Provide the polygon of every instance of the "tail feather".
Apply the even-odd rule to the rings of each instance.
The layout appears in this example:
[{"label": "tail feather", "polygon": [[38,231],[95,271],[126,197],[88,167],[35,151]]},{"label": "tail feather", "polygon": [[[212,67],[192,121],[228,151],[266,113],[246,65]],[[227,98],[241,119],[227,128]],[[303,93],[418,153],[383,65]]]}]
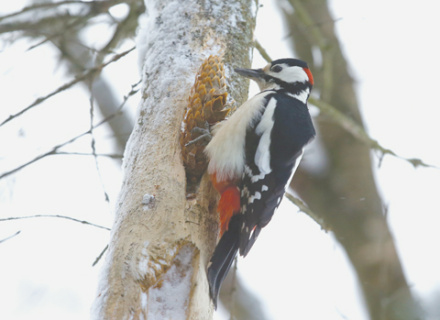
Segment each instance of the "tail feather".
[{"label": "tail feather", "polygon": [[244,257],[247,255],[254,244],[261,230],[261,228],[257,225],[252,231],[252,235],[246,232],[241,234],[240,245],[239,244],[240,250],[240,255]]},{"label": "tail feather", "polygon": [[216,309],[217,307],[217,300],[221,285],[229,270],[236,255],[239,248],[240,238],[241,215],[234,215],[230,221],[228,230],[224,233],[216,247],[216,248],[210,262],[207,275],[210,289],[210,295]]}]

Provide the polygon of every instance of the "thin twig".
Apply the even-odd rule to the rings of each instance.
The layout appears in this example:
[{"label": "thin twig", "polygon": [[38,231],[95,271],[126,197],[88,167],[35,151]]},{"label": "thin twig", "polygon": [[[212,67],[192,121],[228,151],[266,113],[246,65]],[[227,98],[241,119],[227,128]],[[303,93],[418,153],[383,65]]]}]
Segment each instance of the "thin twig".
[{"label": "thin twig", "polygon": [[393,151],[389,149],[384,147],[376,140],[371,138],[364,129],[353,120],[342,113],[333,106],[319,99],[314,98],[310,97],[309,100],[312,104],[319,108],[321,112],[327,116],[333,121],[343,128],[357,139],[365,144],[370,148],[379,152],[380,154],[385,155],[387,154],[406,161],[413,165],[415,167],[421,166],[422,167],[434,168],[439,169],[439,167],[432,165],[426,163],[420,159],[416,158],[406,158],[397,154]]},{"label": "thin twig", "polygon": [[47,95],[37,99],[30,105],[19,112],[13,115],[11,115],[0,124],[0,127],[28,111],[51,97],[63,91],[68,89],[79,82],[83,81],[89,77],[91,77],[102,71],[102,69],[112,63],[117,61],[135,49],[133,46],[132,48],[114,56],[107,62],[96,67],[90,69],[86,72],[61,86]]},{"label": "thin twig", "polygon": [[123,155],[121,154],[103,154],[99,153],[93,154],[94,153],[73,152],[57,151],[54,155],[73,155],[84,156],[88,156],[105,157],[115,159],[119,159],[123,158]]},{"label": "thin twig", "polygon": [[[84,24],[88,21],[87,20],[91,18],[89,15],[81,16],[69,23],[64,26],[63,27],[61,31],[51,34],[47,35],[44,39],[29,47],[26,51],[30,51],[50,41],[52,41],[56,38],[63,36],[67,32],[72,29],[73,29],[78,26],[82,23]],[[38,29],[32,29],[32,31],[38,30],[39,31]],[[72,17],[69,17],[69,20],[72,20]]]},{"label": "thin twig", "polygon": [[65,142],[55,146],[49,151],[36,157],[29,161],[19,166],[0,175],[0,179],[1,179],[14,173],[50,155],[56,154],[58,149],[73,142],[86,135],[90,133],[89,130]]},{"label": "thin twig", "polygon": [[93,263],[92,266],[93,267],[98,263],[104,254],[107,250],[108,249],[108,245],[105,246],[105,247],[98,256]]},{"label": "thin twig", "polygon": [[0,175],[0,179],[1,179],[14,173],[50,155],[56,154],[57,150],[62,147],[73,142],[89,133],[89,131],[87,131],[65,142],[55,146],[49,151],[36,157],[29,161],[19,166]]},{"label": "thin twig", "polygon": [[108,0],[94,1],[66,0],[67,1],[37,3],[27,6],[20,10],[6,15],[4,16],[0,16],[0,21],[14,17],[33,10],[48,9],[61,6],[68,5],[76,5],[80,4],[82,5],[89,6],[94,14],[95,15],[106,12],[110,7],[115,5],[121,3],[125,2],[125,0]]},{"label": "thin twig", "polygon": [[[73,27],[72,23],[67,23],[73,20],[77,24],[82,21],[85,21],[90,18],[86,15],[77,15],[62,13],[63,14],[41,17],[39,21],[26,20],[0,24],[0,34],[8,33],[17,31],[20,32],[34,34],[40,36],[44,35],[43,28],[46,26],[54,25],[63,22],[62,26]],[[54,35],[61,35],[62,32],[58,32]],[[59,27],[55,30],[59,31]]]},{"label": "thin twig", "polygon": [[2,243],[13,238],[19,234],[21,233],[21,231],[17,231],[16,233],[5,238],[0,240],[0,243]]},{"label": "thin twig", "polygon": [[[98,176],[99,181],[100,181],[105,200],[109,205],[110,201],[109,196],[107,192],[103,181],[98,159],[96,151],[96,140],[94,134],[94,130],[93,126],[94,120],[94,101],[92,93],[89,100],[90,102],[90,125],[91,147],[92,153],[94,160],[96,169]],[[92,83],[88,84],[91,88]],[[92,91],[90,87],[90,92],[93,92]]]},{"label": "thin twig", "polygon": [[323,230],[328,231],[329,229],[324,220],[316,214],[300,199],[287,192],[286,191],[285,196],[288,199],[299,208],[299,210],[305,213],[310,217],[317,223],[320,225]]},{"label": "thin twig", "polygon": [[[19,166],[0,175],[0,179],[1,179],[14,173],[50,155],[53,155],[57,153],[59,149],[71,143],[88,134],[90,134],[90,129],[62,143],[55,146],[50,150]],[[103,120],[93,127],[94,129],[102,125],[107,122],[115,116],[120,113],[120,108],[118,111],[111,115],[103,119]]]},{"label": "thin twig", "polygon": [[19,11],[14,12],[6,15],[4,16],[0,16],[0,21],[19,15],[33,10],[46,9],[65,5],[72,4],[81,4],[90,6],[93,5],[93,2],[87,1],[70,0],[72,1],[51,2],[42,3],[38,3],[28,6],[25,7]]},{"label": "thin twig", "polygon": [[34,215],[30,216],[11,217],[5,218],[0,218],[0,222],[16,220],[28,219],[39,218],[58,218],[65,219],[83,224],[89,225],[98,228],[110,231],[111,229],[107,227],[96,224],[93,223],[88,221],[76,219],[68,216],[58,215]]},{"label": "thin twig", "polygon": [[[129,6],[129,11],[127,15],[123,20],[119,22],[115,20],[116,28],[115,28],[112,36],[105,46],[101,50],[96,59],[101,63],[107,53],[114,50],[124,39],[130,38],[136,33],[137,23],[133,23],[134,21],[138,21],[140,16],[145,10],[143,1],[130,1],[126,2]],[[110,13],[109,16],[113,18]]]},{"label": "thin twig", "polygon": [[263,58],[264,58],[269,64],[272,60],[266,51],[261,45],[258,41],[259,40],[255,40],[254,42],[254,46],[258,51]]},{"label": "thin twig", "polygon": [[[52,155],[63,154],[57,150],[67,145],[90,133],[92,128],[81,134],[65,142],[55,146],[49,151],[43,154],[38,156],[22,165],[15,168],[0,175],[0,179],[10,175],[48,156]],[[136,87],[142,82],[140,81],[137,83],[132,85],[129,93],[124,96],[123,100],[120,105],[116,112],[106,117],[93,127],[93,130],[100,126],[104,124],[113,118],[121,113],[121,111],[130,97],[137,93],[138,89]]]}]

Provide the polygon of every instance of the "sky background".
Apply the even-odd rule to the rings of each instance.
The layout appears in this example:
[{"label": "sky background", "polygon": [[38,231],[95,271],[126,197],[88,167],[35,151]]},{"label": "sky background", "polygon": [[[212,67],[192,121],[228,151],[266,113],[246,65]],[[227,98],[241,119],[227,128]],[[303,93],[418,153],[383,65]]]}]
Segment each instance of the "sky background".
[{"label": "sky background", "polygon": [[[436,1],[360,1],[334,0],[330,2],[335,17],[338,34],[355,80],[364,119],[370,135],[384,146],[405,157],[415,157],[440,167],[439,136],[440,105],[437,98],[440,81],[440,48],[438,41],[440,3]],[[285,200],[272,221],[264,231],[246,259],[239,259],[239,271],[248,288],[257,294],[271,319],[367,319],[356,280],[343,251],[330,233],[325,233],[310,219]],[[103,263],[90,267],[109,240],[109,231],[60,219],[41,219],[0,222],[0,240],[21,231],[19,235],[0,244],[0,319],[87,319],[96,291],[98,275]],[[388,218],[408,280],[414,292],[428,311],[428,320],[440,318],[433,308],[440,303],[439,213],[440,169],[415,168],[403,160],[386,156],[379,167],[376,156],[376,179],[388,211]],[[44,214],[70,216],[111,227],[113,204],[104,201],[104,189],[114,201],[118,193],[121,176],[119,163],[107,158],[99,158],[99,173],[93,157],[57,155],[48,157],[9,177],[0,181],[0,218]],[[0,174],[89,129],[90,123],[90,99],[83,87],[78,86],[52,98],[34,110],[0,128]],[[27,51],[31,44],[23,39],[10,45],[0,44],[0,121],[70,80],[63,65],[58,62],[56,53],[47,45]],[[264,1],[258,15],[256,37],[273,59],[293,56],[287,42],[287,35],[276,7],[271,1]],[[103,71],[122,98],[139,79],[136,53],[131,54]],[[110,130],[101,128],[95,131],[98,152],[112,151]],[[90,152],[90,137],[85,137],[62,150],[73,152]],[[24,1],[14,1],[0,7],[0,14],[20,10]],[[97,46],[104,41],[98,28],[85,36]],[[134,116],[140,97],[135,95],[126,106]],[[255,52],[254,67],[263,67],[267,63]],[[313,154],[305,155],[303,162],[313,161]],[[130,48],[135,43],[128,41],[120,51]],[[227,319],[220,309],[215,319]]]}]

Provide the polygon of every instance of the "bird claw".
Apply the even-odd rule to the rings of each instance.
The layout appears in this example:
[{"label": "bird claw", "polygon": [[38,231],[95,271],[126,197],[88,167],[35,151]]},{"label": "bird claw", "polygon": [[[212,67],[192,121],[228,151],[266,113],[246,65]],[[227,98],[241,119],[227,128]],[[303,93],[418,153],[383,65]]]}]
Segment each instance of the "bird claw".
[{"label": "bird claw", "polygon": [[205,121],[204,125],[204,129],[203,127],[194,127],[191,131],[191,136],[198,135],[197,137],[185,144],[185,147],[189,146],[196,143],[203,141],[206,141],[205,145],[206,143],[207,145],[212,138],[212,136],[209,123]]}]

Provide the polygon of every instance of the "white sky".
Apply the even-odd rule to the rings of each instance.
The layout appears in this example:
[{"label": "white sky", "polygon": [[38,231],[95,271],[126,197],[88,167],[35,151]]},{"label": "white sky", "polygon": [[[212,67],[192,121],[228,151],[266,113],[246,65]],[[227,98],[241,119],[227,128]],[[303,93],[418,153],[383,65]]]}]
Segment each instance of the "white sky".
[{"label": "white sky", "polygon": [[[438,140],[440,136],[440,108],[437,98],[440,48],[437,43],[440,22],[438,16],[440,5],[438,1],[360,1],[333,0],[331,4],[337,23],[337,29],[357,83],[361,107],[371,136],[402,156],[419,158],[440,167]],[[345,256],[330,234],[324,234],[313,221],[285,201],[271,223],[262,233],[248,257],[239,261],[240,272],[249,287],[258,294],[271,319],[365,319],[357,285]],[[21,234],[0,245],[0,319],[86,319],[96,290],[97,278],[101,265],[91,268],[92,263],[108,241],[108,232],[68,221],[52,219],[0,222],[0,240],[20,230]],[[440,300],[440,259],[437,254],[440,235],[438,231],[440,208],[438,197],[440,189],[440,171],[435,169],[414,169],[405,161],[386,156],[376,173],[378,184],[389,209],[388,216],[409,282],[423,303],[430,303],[434,293]],[[111,206],[104,202],[103,188],[91,157],[52,156],[0,182],[0,217],[40,214],[55,214],[66,215],[110,226],[112,221]],[[0,173],[41,153],[89,128],[89,99],[80,86],[53,98],[21,118],[0,128]],[[64,68],[56,63],[56,57],[50,49],[43,46],[25,53],[30,44],[22,40],[11,46],[0,49],[0,121],[67,81]],[[270,1],[262,1],[263,5],[259,13],[256,36],[273,59],[291,56],[286,41],[286,34]],[[138,81],[136,55],[132,54],[105,71],[121,96],[130,90],[130,85]],[[112,160],[99,158],[104,187],[113,200],[118,194],[119,168]],[[65,150],[90,152],[90,140],[86,137]],[[97,141],[110,141],[108,130],[98,130]],[[9,2],[8,12],[20,9],[22,2]],[[255,53],[255,66],[262,66],[266,63]],[[139,98],[135,97],[128,105],[134,112]],[[111,149],[106,143],[97,144],[103,153]]]}]

